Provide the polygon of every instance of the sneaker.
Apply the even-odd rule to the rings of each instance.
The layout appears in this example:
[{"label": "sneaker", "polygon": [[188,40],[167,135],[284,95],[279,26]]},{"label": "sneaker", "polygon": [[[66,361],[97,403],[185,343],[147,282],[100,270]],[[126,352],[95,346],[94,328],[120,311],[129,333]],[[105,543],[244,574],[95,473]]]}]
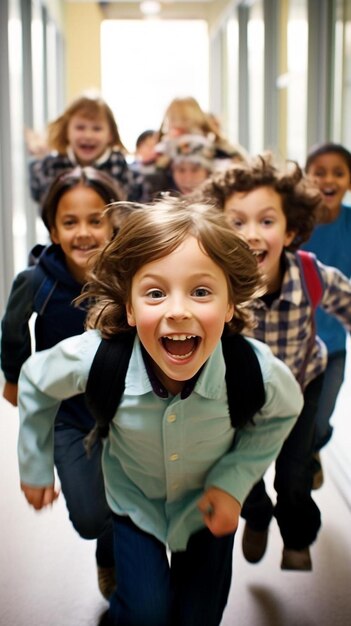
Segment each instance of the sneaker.
[{"label": "sneaker", "polygon": [[312,488],[313,490],[317,490],[323,485],[324,481],[324,477],[323,470],[321,462],[320,455],[317,451],[313,456],[313,477]]},{"label": "sneaker", "polygon": [[250,528],[246,522],[245,526],[242,541],[242,547],[244,556],[247,561],[251,563],[256,563],[260,561],[264,555],[266,550],[268,538],[268,529],[261,531],[256,531]]},{"label": "sneaker", "polygon": [[98,586],[101,593],[103,597],[108,601],[112,594],[116,588],[115,567],[102,567],[98,565],[97,567],[98,581]]},{"label": "sneaker", "polygon": [[281,570],[312,571],[312,564],[309,547],[299,550],[292,550],[285,548],[283,549],[281,565]]}]

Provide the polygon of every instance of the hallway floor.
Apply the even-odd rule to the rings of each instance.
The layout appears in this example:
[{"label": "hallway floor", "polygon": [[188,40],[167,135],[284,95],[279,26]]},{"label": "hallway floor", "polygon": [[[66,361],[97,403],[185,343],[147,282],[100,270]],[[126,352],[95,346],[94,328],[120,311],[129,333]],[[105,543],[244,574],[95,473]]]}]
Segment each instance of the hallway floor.
[{"label": "hallway floor", "polygon": [[[0,548],[0,626],[96,626],[99,616],[107,606],[97,589],[93,543],[80,539],[69,523],[63,497],[49,510],[37,513],[29,507],[19,489],[16,450],[18,424],[17,411],[0,398],[0,481],[1,497],[0,522],[1,543]],[[312,547],[313,569],[311,573],[281,572],[280,567],[281,541],[276,523],[271,526],[267,553],[261,564],[251,565],[244,560],[241,551],[242,524],[238,530],[234,554],[233,582],[228,604],[221,626],[349,626],[351,621],[351,515],[349,503],[336,486],[333,477],[334,460],[331,445],[325,449],[322,457],[326,475],[325,485],[314,495],[323,515],[323,526],[316,544]]]}]

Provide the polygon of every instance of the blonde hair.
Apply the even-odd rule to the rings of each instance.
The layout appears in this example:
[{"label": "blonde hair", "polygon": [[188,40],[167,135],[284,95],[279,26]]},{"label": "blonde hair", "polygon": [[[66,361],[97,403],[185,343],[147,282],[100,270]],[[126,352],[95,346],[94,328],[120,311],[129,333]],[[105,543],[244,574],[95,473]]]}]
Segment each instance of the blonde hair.
[{"label": "blonde hair", "polygon": [[176,98],[171,101],[166,110],[162,121],[159,133],[160,142],[169,131],[174,120],[181,120],[185,134],[201,134],[213,141],[218,149],[224,151],[227,155],[240,161],[246,158],[245,152],[241,146],[231,144],[219,130],[218,124],[212,115],[204,111],[196,99],[190,96],[188,97]]},{"label": "blonde hair", "polygon": [[228,324],[232,331],[240,332],[246,325],[251,325],[251,313],[245,308],[245,304],[254,297],[262,286],[262,279],[257,268],[257,263],[245,242],[237,236],[227,224],[223,215],[205,203],[189,202],[182,198],[165,197],[151,205],[136,205],[132,203],[117,203],[111,206],[111,210],[121,205],[131,205],[133,209],[117,234],[96,257],[94,266],[84,292],[80,299],[89,298],[93,304],[87,317],[87,328],[99,328],[104,336],[109,336],[129,329],[126,313],[126,304],[129,300],[133,278],[137,271],[146,264],[169,255],[189,236],[195,236],[203,250],[223,271],[227,281],[229,302],[235,305],[234,319]]},{"label": "blonde hair", "polygon": [[112,111],[105,101],[101,97],[97,96],[82,95],[73,101],[63,113],[55,120],[48,125],[48,144],[50,148],[56,150],[61,154],[65,154],[68,144],[67,130],[69,122],[73,116],[79,114],[87,119],[94,120],[98,118],[103,118],[107,121],[111,135],[111,146],[116,146],[125,154],[127,151],[121,140],[116,122]]}]

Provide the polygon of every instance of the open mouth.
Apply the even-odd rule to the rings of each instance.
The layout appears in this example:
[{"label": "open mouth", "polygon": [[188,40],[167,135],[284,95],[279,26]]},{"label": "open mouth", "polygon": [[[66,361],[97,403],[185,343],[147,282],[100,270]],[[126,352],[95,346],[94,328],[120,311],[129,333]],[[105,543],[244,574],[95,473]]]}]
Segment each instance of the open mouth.
[{"label": "open mouth", "polygon": [[266,257],[267,253],[266,251],[254,250],[251,249],[251,252],[256,259],[257,263],[260,264],[263,262]]},{"label": "open mouth", "polygon": [[167,353],[173,357],[179,360],[183,360],[189,358],[195,351],[200,341],[200,337],[195,335],[179,334],[177,335],[163,336],[161,339],[162,344]]},{"label": "open mouth", "polygon": [[335,196],[337,192],[335,189],[323,189],[322,191],[323,195],[327,198],[331,198]]}]

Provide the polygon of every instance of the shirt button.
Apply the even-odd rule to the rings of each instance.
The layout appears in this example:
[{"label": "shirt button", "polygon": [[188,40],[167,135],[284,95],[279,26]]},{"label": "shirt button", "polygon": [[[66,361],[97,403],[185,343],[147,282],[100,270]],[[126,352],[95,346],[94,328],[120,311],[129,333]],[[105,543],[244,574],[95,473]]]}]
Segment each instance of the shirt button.
[{"label": "shirt button", "polygon": [[171,423],[176,421],[176,415],[172,414],[173,415],[169,415],[167,418],[167,420],[170,424]]},{"label": "shirt button", "polygon": [[169,460],[171,461],[175,461],[179,459],[179,455],[176,453],[174,453],[170,455]]}]

